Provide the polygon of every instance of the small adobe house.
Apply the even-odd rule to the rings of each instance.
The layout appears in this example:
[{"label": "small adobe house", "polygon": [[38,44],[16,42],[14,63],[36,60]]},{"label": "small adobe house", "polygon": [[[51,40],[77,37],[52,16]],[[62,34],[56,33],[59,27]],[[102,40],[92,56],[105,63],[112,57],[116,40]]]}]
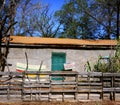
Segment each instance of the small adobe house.
[{"label": "small adobe house", "polygon": [[[11,36],[10,47],[8,57],[8,63],[12,64],[12,66],[10,66],[10,70],[12,71],[16,71],[16,67],[17,63],[27,64],[26,63],[25,52],[27,53],[28,57],[28,63],[31,65],[40,65],[42,61],[42,65],[45,65],[46,68],[44,69],[47,71],[64,70],[66,68],[64,67],[74,70],[72,71],[76,71],[81,72],[85,70],[85,65],[87,61],[90,61],[91,67],[98,59],[99,55],[104,56],[108,56],[115,53],[115,46],[117,45],[117,41],[113,40],[86,40],[76,39],[50,38],[31,37],[17,36]],[[68,65],[63,65],[66,64]]]}]

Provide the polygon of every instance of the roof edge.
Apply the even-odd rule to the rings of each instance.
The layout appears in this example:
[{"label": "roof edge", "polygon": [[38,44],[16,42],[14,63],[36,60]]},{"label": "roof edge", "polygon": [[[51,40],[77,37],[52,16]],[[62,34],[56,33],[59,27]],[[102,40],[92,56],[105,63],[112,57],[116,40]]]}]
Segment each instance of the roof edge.
[{"label": "roof edge", "polygon": [[48,38],[34,37],[18,36],[10,36],[10,45],[19,46],[24,46],[22,45],[27,46],[50,46],[48,47],[53,46],[67,46],[71,47],[69,46],[73,47],[71,46],[87,47],[90,46],[88,47],[92,46],[91,47],[99,46],[103,47],[101,46],[105,47],[109,46],[109,47],[118,45],[117,44],[117,40],[90,40],[76,39],[60,38]]}]

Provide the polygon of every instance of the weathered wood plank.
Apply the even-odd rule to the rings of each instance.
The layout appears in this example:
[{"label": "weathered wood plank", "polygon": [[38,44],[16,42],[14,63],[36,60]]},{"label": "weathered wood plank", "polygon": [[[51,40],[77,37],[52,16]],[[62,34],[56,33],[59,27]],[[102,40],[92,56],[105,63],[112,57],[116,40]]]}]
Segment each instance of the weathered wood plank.
[{"label": "weathered wood plank", "polygon": [[51,82],[51,85],[75,85],[77,83],[75,82]]},{"label": "weathered wood plank", "polygon": [[114,92],[115,90],[115,88],[103,88],[103,92]]},{"label": "weathered wood plank", "polygon": [[0,91],[0,95],[7,94],[7,91]]},{"label": "weathered wood plank", "polygon": [[52,93],[75,93],[77,91],[75,90],[59,90],[55,89],[57,90],[51,90]]},{"label": "weathered wood plank", "polygon": [[34,84],[32,85],[24,85],[23,88],[50,88],[50,85],[43,85],[45,84],[40,85],[36,86],[38,85],[35,86]]},{"label": "weathered wood plank", "polygon": [[[31,98],[30,97],[31,101],[34,95],[37,100],[37,96],[38,94],[40,98],[41,96],[41,94],[48,94],[50,99],[51,94],[56,94],[61,93],[63,96],[63,101],[65,97],[65,94],[73,94],[75,95],[75,99],[77,99],[77,94],[80,93],[87,93],[88,95],[88,100],[89,98],[91,93],[98,94],[100,94],[102,99],[104,93],[110,94],[108,93],[113,93],[113,99],[115,99],[115,95],[116,93],[120,93],[120,73],[114,73],[88,72],[80,73],[71,71],[71,72],[66,71],[58,72],[50,72],[52,71],[46,72],[32,72],[32,71],[30,72],[19,73],[13,72],[0,72],[0,74],[4,76],[0,79],[3,80],[5,80],[10,74],[14,77],[9,81],[4,82],[0,82],[0,95],[5,94],[10,98],[10,95],[19,94],[21,94],[21,97],[24,97],[25,95],[29,95]],[[62,75],[65,79],[62,81],[53,81],[52,78],[53,76],[58,77],[62,77]],[[35,79],[27,76],[29,74],[36,75]],[[49,77],[45,78],[42,78],[40,77],[41,73],[42,75],[46,75]]]},{"label": "weathered wood plank", "polygon": [[43,91],[37,90],[31,90],[33,91],[29,90],[23,91],[24,93],[25,94],[34,94],[45,93],[49,93],[51,91],[47,90],[41,90]]}]

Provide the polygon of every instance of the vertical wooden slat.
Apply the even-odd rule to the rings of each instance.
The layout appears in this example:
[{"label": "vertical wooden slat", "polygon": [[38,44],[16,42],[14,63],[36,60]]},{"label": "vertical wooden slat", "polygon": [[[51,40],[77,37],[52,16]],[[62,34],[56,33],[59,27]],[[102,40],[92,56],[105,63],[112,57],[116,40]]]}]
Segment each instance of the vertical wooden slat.
[{"label": "vertical wooden slat", "polygon": [[[110,88],[113,88],[113,76],[110,77],[111,81],[110,84]],[[110,95],[110,100],[113,100],[113,92],[111,90]]]},{"label": "vertical wooden slat", "polygon": [[90,97],[90,73],[88,71],[88,76],[87,80],[89,84],[89,90],[87,99],[91,98]]},{"label": "vertical wooden slat", "polygon": [[113,76],[113,89],[114,87],[113,95],[113,99],[115,102],[115,76]]},{"label": "vertical wooden slat", "polygon": [[78,100],[78,72],[75,76],[76,87],[75,88],[76,92],[75,93],[75,100]]},{"label": "vertical wooden slat", "polygon": [[[39,73],[36,73],[36,79],[35,77],[36,81],[36,85],[38,86],[38,78],[39,74],[38,76]],[[38,94],[40,93],[36,93],[35,96],[35,100],[38,100]],[[39,91],[38,87],[37,87],[33,90]]]},{"label": "vertical wooden slat", "polygon": [[[81,74],[86,76],[84,77],[81,76],[81,78],[86,78],[82,80],[84,81],[80,81],[79,83],[78,78],[78,73],[74,73],[73,71],[69,72],[55,72],[55,74],[53,75],[63,76],[64,78],[69,77],[69,80],[66,80],[60,81],[59,80],[60,84],[56,82],[55,82],[52,84],[58,86],[58,88],[62,88],[59,93],[59,90],[58,89],[59,94],[62,94],[62,100],[65,101],[65,96],[69,94],[73,96],[74,94],[74,100],[78,100],[78,94],[81,93],[85,94],[86,93],[88,94],[87,99],[91,99],[90,98],[91,93],[100,94],[100,98],[103,99],[104,99],[104,91],[107,95],[111,94],[111,100],[115,100],[116,99],[115,94],[116,96],[116,90],[118,95],[119,91],[119,87],[120,79],[119,81],[120,75],[119,73],[101,73],[101,76],[99,73],[93,74],[95,73],[89,73]],[[51,73],[50,71],[47,75],[49,75],[49,79],[46,81],[50,81],[46,84],[42,83],[40,83],[40,79],[39,77],[40,73],[33,72],[32,74],[36,74],[37,76],[36,80],[34,81],[24,81],[28,78],[26,76],[27,72],[22,74],[22,81],[21,85],[22,89],[18,91],[21,91],[21,99],[23,100],[27,99],[32,101],[33,99],[41,101],[42,96],[45,96],[42,94],[46,94],[48,99],[48,101],[50,101],[52,94],[53,90],[52,92],[51,88],[52,90]],[[18,80],[19,79],[15,78],[14,79],[5,83],[2,83],[1,81],[1,93],[0,95],[4,94],[5,95],[6,95],[8,100],[12,99],[12,95],[16,95],[17,90],[17,86],[19,89],[19,85],[18,84],[14,84],[14,80]],[[96,83],[96,86],[100,86],[101,91],[98,92],[96,91],[93,92],[94,86]],[[82,90],[84,91],[80,90],[78,92],[78,88],[85,87],[86,89]],[[104,82],[110,86],[108,87],[104,87]],[[4,75],[8,75],[7,71]],[[41,74],[45,74],[47,72],[44,72]],[[16,73],[14,73],[14,75],[19,75]],[[47,90],[46,92],[43,91],[44,89]],[[25,82],[27,82],[28,85],[27,86]],[[70,85],[73,88],[69,88]],[[41,88],[43,93],[41,94]],[[33,82],[32,84],[29,82]],[[7,94],[5,93],[7,90]],[[13,92],[11,95],[12,90]],[[58,94],[57,92],[54,93]],[[94,89],[99,89],[97,88],[96,88]],[[16,92],[14,92],[15,89]],[[28,96],[30,97],[25,97]],[[80,72],[79,74],[80,76]],[[16,89],[15,87],[16,85]],[[11,88],[11,92],[10,90]],[[99,84],[100,83],[102,84]],[[26,86],[28,87],[25,87]],[[7,87],[9,88],[6,88]],[[89,88],[86,88],[87,87]],[[32,93],[33,92],[35,93]]]},{"label": "vertical wooden slat", "polygon": [[41,85],[40,80],[41,82],[40,73],[38,76],[39,88],[39,99],[41,102]]},{"label": "vertical wooden slat", "polygon": [[22,76],[22,84],[21,95],[21,99],[24,100],[24,85],[25,77],[25,73],[23,71]]},{"label": "vertical wooden slat", "polygon": [[10,80],[8,83],[7,94],[7,98],[9,101],[10,97]]},{"label": "vertical wooden slat", "polygon": [[100,97],[103,101],[103,93],[104,95],[103,90],[104,83],[103,80],[103,73],[102,71],[102,75],[100,79],[101,79],[102,87],[101,85],[102,91]]},{"label": "vertical wooden slat", "polygon": [[[65,98],[64,100],[65,97],[63,96],[65,95],[63,91],[62,94],[62,100],[64,103]],[[64,75],[60,76],[63,78],[62,81],[63,83],[64,81]],[[62,84],[62,92],[64,89],[64,84]]]},{"label": "vertical wooden slat", "polygon": [[51,99],[51,78],[52,80],[50,73],[49,76],[49,81],[48,79],[49,83],[49,93],[48,100],[50,103]]}]

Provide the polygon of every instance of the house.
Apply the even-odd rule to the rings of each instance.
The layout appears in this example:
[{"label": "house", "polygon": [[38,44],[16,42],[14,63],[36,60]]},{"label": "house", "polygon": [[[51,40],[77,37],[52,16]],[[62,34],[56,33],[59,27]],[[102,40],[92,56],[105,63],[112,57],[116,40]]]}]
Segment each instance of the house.
[{"label": "house", "polygon": [[115,46],[117,45],[117,41],[115,40],[85,40],[77,39],[51,38],[32,37],[16,36],[11,36],[10,39],[10,47],[8,57],[8,63],[12,64],[12,66],[10,68],[11,71],[16,71],[16,67],[17,63],[19,63],[26,64],[26,60],[25,53],[26,51],[28,58],[28,63],[31,65],[41,65],[41,63],[46,66],[45,70],[48,71],[62,70],[66,69],[63,67],[65,67],[68,69],[72,69],[73,71],[77,71],[81,72],[85,70],[85,65],[87,61],[90,61],[90,64],[93,65],[98,59],[99,55],[104,56],[108,56],[115,53]]}]

